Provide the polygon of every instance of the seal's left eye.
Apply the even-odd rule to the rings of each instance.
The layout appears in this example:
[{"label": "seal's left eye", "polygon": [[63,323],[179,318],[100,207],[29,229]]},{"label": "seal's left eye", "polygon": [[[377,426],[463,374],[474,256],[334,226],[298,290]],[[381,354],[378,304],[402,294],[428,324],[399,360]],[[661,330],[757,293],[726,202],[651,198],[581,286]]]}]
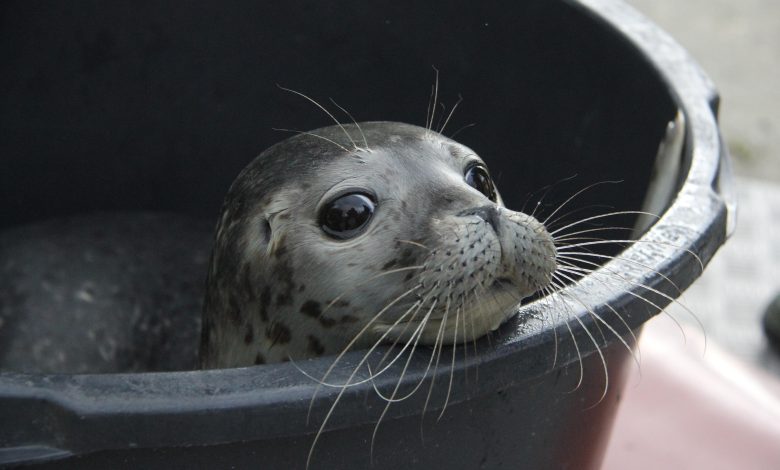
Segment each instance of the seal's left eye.
[{"label": "seal's left eye", "polygon": [[483,165],[478,164],[468,168],[464,176],[466,183],[478,190],[490,200],[496,203],[497,199],[496,190],[492,180],[487,170]]},{"label": "seal's left eye", "polygon": [[320,211],[319,220],[322,230],[331,237],[344,240],[358,236],[367,225],[375,210],[376,204],[373,198],[363,193],[350,193],[339,197],[325,205]]}]

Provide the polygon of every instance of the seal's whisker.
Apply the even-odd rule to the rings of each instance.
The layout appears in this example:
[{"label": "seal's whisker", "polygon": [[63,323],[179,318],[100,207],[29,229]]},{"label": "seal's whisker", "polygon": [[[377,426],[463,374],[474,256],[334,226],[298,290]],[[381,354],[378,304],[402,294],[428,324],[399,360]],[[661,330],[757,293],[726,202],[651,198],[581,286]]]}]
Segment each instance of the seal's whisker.
[{"label": "seal's whisker", "polygon": [[568,219],[572,219],[574,215],[582,212],[598,210],[605,210],[614,211],[615,207],[611,205],[601,204],[593,204],[575,208],[561,214],[545,223],[544,225],[550,229],[555,229],[559,225],[565,223],[564,221]]},{"label": "seal's whisker", "polygon": [[575,174],[570,176],[565,177],[551,184],[546,185],[527,194],[526,199],[521,207],[520,212],[526,213],[525,209],[528,204],[533,198],[537,194],[541,191],[544,191],[539,199],[535,204],[537,207],[541,205],[544,200],[554,188],[560,184],[570,181],[576,178],[579,175]]},{"label": "seal's whisker", "polygon": [[329,111],[323,106],[315,100],[304,94],[295,90],[289,89],[277,84],[277,87],[285,91],[295,94],[304,98],[316,106],[320,109],[335,122],[336,125],[343,131],[347,138],[352,144],[355,150],[360,150],[356,143],[346,129],[336,117]]},{"label": "seal's whisker", "polygon": [[[352,348],[362,334],[370,328],[370,327],[378,318],[380,316],[394,305],[405,297],[421,287],[419,284],[418,284],[395,298],[390,302],[367,322],[357,335],[352,339],[336,358],[326,371],[321,380],[325,381],[330,374],[344,355]],[[307,416],[307,425],[309,421],[311,409],[319,389],[319,384],[311,399]],[[307,377],[311,377],[310,375],[304,372]]]},{"label": "seal's whisker", "polygon": [[[412,396],[419,389],[427,375],[433,362],[433,355],[432,355],[421,379],[411,391],[402,397],[398,398],[394,398],[395,392],[389,398],[380,391],[372,379],[372,384],[378,396],[382,399],[389,403],[404,401]],[[421,324],[413,334],[408,343],[412,343],[412,339],[414,340],[412,348],[409,354],[409,358],[407,361],[407,365],[417,346],[420,338],[421,338],[424,327],[427,323],[433,310],[437,304],[437,300],[435,299],[425,316],[421,321]],[[375,378],[379,374],[374,374]],[[399,383],[402,381],[399,378]]]},{"label": "seal's whisker", "polygon": [[466,129],[472,127],[476,125],[476,123],[470,123],[461,127],[448,137],[451,139],[454,139],[457,134]]},{"label": "seal's whisker", "polygon": [[547,226],[550,219],[557,213],[573,200],[585,192],[597,186],[604,184],[618,184],[623,181],[613,181],[607,180],[605,181],[597,182],[589,185],[579,190],[572,195],[568,198],[561,204],[550,214],[542,222],[543,225]]},{"label": "seal's whisker", "polygon": [[446,126],[450,120],[453,114],[459,105],[463,100],[462,96],[459,93],[458,98],[458,99],[450,111],[446,119],[441,127],[438,132],[441,134],[443,133]]},{"label": "seal's whisker", "polygon": [[[444,414],[448,405],[451,394],[454,376],[457,342],[455,341],[452,346],[452,358],[450,366],[450,371],[448,387],[444,404],[440,413],[437,419],[437,422],[440,421]],[[460,318],[460,312],[461,306],[456,309],[455,325],[454,334],[454,338],[457,338],[459,322]]]},{"label": "seal's whisker", "polygon": [[430,252],[431,250],[430,248],[423,244],[415,241],[410,240],[396,239],[395,241],[402,243],[406,243],[409,244],[414,245],[427,250]]},{"label": "seal's whisker", "polygon": [[457,102],[454,105],[443,124],[439,130],[439,134],[442,134],[444,131],[453,114],[459,105],[463,100],[462,96],[459,93]]},{"label": "seal's whisker", "polygon": [[[430,297],[426,296],[424,300],[416,302],[416,307],[410,321],[404,321],[404,326],[400,333],[396,335],[393,341],[386,349],[382,357],[377,364],[377,367],[382,367],[385,362],[405,335],[412,323],[423,306],[425,301]],[[391,366],[399,356],[402,355],[409,342],[407,341],[403,345],[401,350],[390,363]],[[412,339],[416,334],[417,330],[416,328],[411,337]],[[377,376],[372,374],[372,378]],[[386,368],[381,369],[385,370]]]},{"label": "seal's whisker", "polygon": [[532,212],[530,214],[531,217],[536,217],[537,215],[537,210],[538,210],[542,207],[542,203],[541,201],[537,201]]},{"label": "seal's whisker", "polygon": [[[552,287],[548,285],[541,288],[543,295],[543,302],[547,310],[553,310],[552,305],[555,300],[555,292]],[[558,359],[559,340],[558,335],[557,328],[553,328],[554,343],[554,350],[553,361],[550,370],[554,370]],[[560,320],[560,313],[556,308],[556,318],[555,323],[551,321],[551,325],[553,325]],[[545,321],[545,317],[543,315],[543,322]]]},{"label": "seal's whisker", "polygon": [[[599,258],[614,259],[635,264],[644,268],[668,282],[678,293],[682,294],[682,290],[667,276],[662,273],[657,271],[638,261],[623,257],[612,257],[596,253],[582,252],[564,252],[563,254],[559,253],[558,257],[563,260],[572,260],[594,267],[591,269],[573,265],[570,266],[579,270],[581,274],[594,274],[606,276],[610,274],[613,278],[634,286],[639,287],[663,297],[671,302],[675,302],[694,318],[698,319],[694,313],[683,303],[671,296],[659,290],[632,280],[622,275],[618,272],[608,267],[583,258],[581,257],[594,257]],[[700,323],[701,328],[705,327]]]},{"label": "seal's whisker", "polygon": [[[473,352],[475,359],[478,355],[477,338],[474,315],[470,315],[471,335],[471,341],[473,348]],[[479,383],[479,362],[475,360],[475,383]],[[477,288],[476,286],[473,291],[473,296],[476,303],[480,304],[482,299],[478,298]],[[481,315],[480,318],[484,324],[484,319]],[[479,287],[483,287],[481,283],[477,286]],[[464,339],[464,350],[466,347]]]},{"label": "seal's whisker", "polygon": [[[690,314],[703,330],[705,328],[696,315],[686,306],[676,299],[658,290],[640,283],[633,281],[622,276],[618,273],[600,266],[603,271],[597,269],[591,270],[577,267],[580,274],[590,274],[596,276],[603,276],[624,282],[635,287],[641,288],[660,296],[680,306],[685,311]],[[628,289],[622,289],[625,293],[641,300],[668,316],[677,326],[684,338],[686,336],[683,328],[677,319],[663,308],[646,298]],[[578,260],[582,262],[587,263],[585,260]]]},{"label": "seal's whisker", "polygon": [[[608,371],[605,358],[601,349],[601,346],[592,333],[577,315],[570,313],[569,318],[573,318],[580,326],[595,347],[595,351],[598,355],[602,364],[605,380],[604,386],[601,397],[596,403],[597,404],[601,402],[606,395],[608,389],[609,381]],[[597,314],[594,313],[591,307],[570,292],[566,291],[559,291],[560,294],[575,301],[588,311],[594,318],[599,318]],[[580,373],[581,375],[575,390],[581,386],[584,374],[581,354],[580,357]],[[579,348],[577,348],[578,354],[579,356]],[[570,324],[567,320],[566,325]]]},{"label": "seal's whisker", "polygon": [[660,219],[660,216],[646,211],[638,211],[629,210],[625,211],[616,211],[583,218],[553,230],[549,232],[554,239],[558,233],[569,228],[588,222],[605,218],[623,215],[644,215],[658,219]]},{"label": "seal's whisker", "polygon": [[[462,311],[464,312],[463,319],[463,332],[462,334],[463,338],[461,342],[463,348],[464,376],[464,381],[468,384],[468,368],[467,364],[468,356],[468,341],[467,339],[468,335],[467,331],[468,327],[467,317],[465,313],[465,306],[467,303],[467,297],[470,291],[466,289],[463,293],[461,300]],[[457,345],[458,341],[457,336],[453,338],[453,346]]]},{"label": "seal's whisker", "polygon": [[[634,351],[625,340],[622,335],[617,332],[614,328],[599,315],[592,308],[586,307],[591,316],[599,322],[606,326],[606,327],[625,347],[639,367],[640,363],[638,359],[634,352]],[[573,278],[564,273],[579,273],[579,270],[562,267],[556,274],[566,280],[573,281]],[[636,337],[630,327],[625,322],[615,309],[610,304],[605,304],[623,323],[627,327],[628,333],[632,337],[634,342],[636,343]]]},{"label": "seal's whisker", "polygon": [[[483,331],[487,331],[487,333],[484,337],[487,342],[488,347],[492,349],[495,347],[494,342],[494,335],[495,329],[491,330],[488,326],[487,320],[483,317],[480,317],[482,328],[483,326]],[[517,307],[521,305],[524,298],[511,289],[504,291],[508,292],[514,303],[513,307]],[[493,298],[493,302],[498,305],[500,301],[495,292],[483,286],[484,291],[490,293]],[[504,284],[500,281],[496,280],[500,284]]]},{"label": "seal's whisker", "polygon": [[572,237],[583,235],[589,233],[607,231],[633,231],[633,228],[628,227],[614,226],[606,226],[604,227],[599,227],[588,229],[581,230],[565,234],[560,235],[554,238],[555,242],[568,241]]},{"label": "seal's whisker", "polygon": [[[353,369],[344,385],[340,387],[340,390],[330,407],[316,433],[311,446],[307,457],[306,468],[308,468],[316,445],[334,411],[346,390],[350,387],[355,376],[360,369],[366,362],[373,351],[380,343],[383,338],[380,338],[368,351]],[[357,340],[360,336],[379,316],[390,308],[395,303],[399,301],[405,296],[415,291],[421,285],[417,285],[399,296],[377,313],[350,342],[342,351],[328,369],[323,377],[323,381],[327,378],[340,360]],[[307,424],[308,424],[313,404],[321,385],[318,383],[309,405],[309,410],[307,414]],[[395,322],[401,321],[412,309],[411,308]],[[386,335],[392,330],[388,329],[382,337]]]},{"label": "seal's whisker", "polygon": [[350,286],[350,288],[330,301],[322,311],[320,315],[324,315],[329,309],[346,295],[352,292],[357,288],[367,283],[375,280],[381,277],[392,274],[405,271],[424,269],[425,265],[419,265],[415,266],[410,266],[393,269],[385,271],[373,276],[371,276],[361,281]]},{"label": "seal's whisker", "polygon": [[[422,300],[417,301],[398,318],[384,333],[365,354],[362,362],[367,361],[371,354],[379,345],[383,344],[384,340],[391,331],[395,327],[401,322],[405,323],[404,328],[401,333],[387,350],[380,361],[380,366],[384,362],[398,342],[400,337],[407,331],[408,327],[415,319],[421,307],[430,296],[430,294]],[[397,356],[375,374],[370,373],[368,377],[359,381],[352,381],[342,384],[336,384],[325,382],[330,370],[324,375],[322,379],[313,379],[321,385],[335,388],[352,387],[371,381],[381,375],[393,365],[403,354],[410,343],[406,342]],[[331,366],[331,369],[338,362],[340,358],[348,349],[348,346],[334,362]],[[423,322],[415,331],[412,338],[425,327]],[[355,340],[365,332],[362,329],[353,339]],[[412,316],[407,322],[404,318],[412,312]],[[375,320],[383,312],[379,312],[371,321]],[[356,367],[360,368],[360,364]],[[311,378],[309,374],[306,375]]]},{"label": "seal's whisker", "polygon": [[[566,319],[563,323],[568,331],[571,338],[577,354],[579,367],[579,377],[577,383],[571,391],[579,390],[584,378],[584,366],[581,352],[576,338],[570,324],[570,319],[574,315],[569,304],[563,303],[564,310],[567,310]],[[550,284],[557,289],[557,294],[562,297],[566,297],[566,294],[562,293],[563,285],[552,280]]]},{"label": "seal's whisker", "polygon": [[585,251],[581,252],[566,252],[566,254],[558,254],[558,258],[567,260],[571,260],[585,263],[591,265],[597,269],[603,265],[589,261],[581,257],[592,257],[609,260],[615,259],[633,264],[647,270],[647,272],[657,275],[674,287],[678,294],[682,294],[683,291],[678,287],[676,283],[663,273],[646,264],[636,260],[626,257],[604,255]]},{"label": "seal's whisker", "polygon": [[434,66],[432,66],[435,72],[435,81],[432,90],[431,100],[429,100],[429,115],[426,121],[426,129],[432,130],[433,120],[434,122],[435,110],[437,105],[438,99],[439,75],[439,70]]},{"label": "seal's whisker", "polygon": [[[372,382],[391,368],[395,364],[397,360],[401,358],[413,339],[422,331],[420,325],[414,330],[409,340],[404,342],[399,352],[386,364],[384,362],[394,350],[398,344],[402,335],[408,330],[409,325],[413,322],[420,310],[423,304],[422,302],[417,302],[414,312],[410,321],[406,322],[400,335],[396,336],[392,344],[388,346],[385,352],[377,365],[377,372],[373,373],[369,370],[369,375],[364,379],[350,385],[356,385],[371,381]],[[379,340],[374,344],[377,346],[383,344],[383,340]]]},{"label": "seal's whisker", "polygon": [[561,238],[556,240],[556,246],[562,248],[574,244],[574,242],[595,241],[609,241],[610,239],[602,237],[583,237],[585,236],[578,237],[575,236],[571,237]]},{"label": "seal's whisker", "polygon": [[[384,340],[389,334],[393,327],[404,321],[407,315],[412,314],[410,321],[413,321],[420,309],[422,302],[417,301],[399,317],[375,343],[371,348],[367,350],[365,355],[358,367],[367,361],[373,351],[382,344]],[[328,371],[321,379],[313,379],[318,383],[318,387],[323,386],[334,388],[344,388],[353,387],[371,381],[390,367],[400,355],[402,355],[409,343],[405,343],[402,350],[397,357],[377,373],[359,381],[350,381],[338,384],[325,381],[328,375]],[[337,358],[332,365],[336,364],[340,357]],[[347,348],[341,352],[343,353],[347,352]],[[355,337],[358,338],[362,332]],[[307,373],[307,377],[311,377]]]},{"label": "seal's whisker", "polygon": [[[632,341],[637,347],[634,351],[629,350],[637,365],[637,368],[641,378],[641,352],[638,347],[638,343],[638,339],[633,330],[628,324],[620,313],[607,302],[603,303],[618,319],[626,329],[627,333],[631,336]],[[614,286],[594,275],[594,280],[598,282],[613,293],[617,292],[614,287]],[[567,272],[577,275],[583,274],[583,270],[573,271],[569,270]],[[578,269],[578,267],[566,263],[562,264],[568,268],[573,268]]]},{"label": "seal's whisker", "polygon": [[430,130],[430,124],[432,103],[434,92],[434,88],[435,87],[431,86],[431,93],[430,93],[427,105],[426,112],[425,128],[426,130]]},{"label": "seal's whisker", "polygon": [[273,131],[289,132],[306,135],[320,139],[328,142],[338,147],[348,153],[352,152],[342,145],[329,138],[315,134],[311,132],[302,131],[293,129],[277,128],[272,128]]},{"label": "seal's whisker", "polygon": [[574,244],[562,245],[558,250],[559,253],[567,253],[570,249],[579,247],[588,246],[610,244],[634,244],[638,243],[669,247],[684,251],[695,258],[701,270],[704,270],[704,264],[700,257],[693,251],[679,245],[651,240],[638,240],[626,239],[624,240],[602,240],[578,243]]},{"label": "seal's whisker", "polygon": [[[387,364],[375,374],[369,374],[369,377],[358,383],[364,383],[368,381],[372,381],[390,368],[403,354],[415,338],[419,338],[422,334],[423,330],[436,303],[436,299],[434,299],[434,304],[412,334],[409,340],[404,343],[400,352]],[[426,300],[431,297],[429,294],[423,301],[417,302],[417,307],[410,321],[405,322],[404,328],[387,350],[377,365],[381,367],[384,362],[403,336]],[[379,395],[384,398],[381,393]]]},{"label": "seal's whisker", "polygon": [[[369,367],[369,372],[372,376],[372,384],[376,394],[382,399],[387,402],[400,402],[405,400],[414,395],[424,381],[431,366],[433,361],[433,355],[431,355],[429,362],[423,374],[421,379],[413,389],[406,395],[400,398],[388,397],[381,392],[373,379],[377,377],[380,374],[372,374]],[[431,313],[436,305],[437,302],[434,298],[434,302],[424,317],[419,327],[415,331],[407,344],[411,344],[414,339],[413,344],[409,354],[410,359],[415,350],[422,335],[423,330],[429,319]]]},{"label": "seal's whisker", "polygon": [[329,98],[330,101],[350,118],[357,128],[361,136],[365,146],[363,150],[370,152],[372,151],[369,146],[365,135],[360,125],[350,113],[343,107],[338,104],[333,98]]},{"label": "seal's whisker", "polygon": [[434,367],[434,370],[431,381],[421,415],[421,438],[423,433],[423,420],[429,403],[431,398],[434,385],[444,343],[444,332],[450,311],[452,287],[451,284],[447,294],[447,299],[441,325],[441,336],[438,337],[434,345],[434,352],[438,346],[438,352],[436,352],[436,359]]},{"label": "seal's whisker", "polygon": [[[410,363],[412,359],[424,326],[427,323],[428,319],[436,304],[436,300],[434,300],[433,304],[421,322],[416,333],[416,338],[410,351],[406,362],[397,381],[393,391],[374,427],[371,440],[370,449],[370,459],[373,460],[373,453],[374,445],[377,433],[383,419],[389,409],[390,405],[395,401],[400,401],[404,400],[413,394],[422,383],[424,379],[420,381],[411,393],[399,400],[396,400],[395,397],[400,387],[407,372]],[[380,397],[384,397],[374,385],[375,390]]]},{"label": "seal's whisker", "polygon": [[438,104],[441,109],[442,114],[439,116],[436,125],[436,127],[440,127],[439,125],[441,124],[443,117],[445,114],[447,110],[446,106],[443,102]]}]

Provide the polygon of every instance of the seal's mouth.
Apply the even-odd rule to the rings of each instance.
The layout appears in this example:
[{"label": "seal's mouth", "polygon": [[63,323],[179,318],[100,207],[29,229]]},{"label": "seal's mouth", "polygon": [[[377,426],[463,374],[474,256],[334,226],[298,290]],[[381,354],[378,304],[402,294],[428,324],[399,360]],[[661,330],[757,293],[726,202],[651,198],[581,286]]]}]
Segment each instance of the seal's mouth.
[{"label": "seal's mouth", "polygon": [[432,309],[430,305],[421,309],[416,316],[391,323],[375,323],[370,330],[378,337],[382,337],[384,342],[415,342],[426,345],[443,344],[452,344],[475,340],[495,330],[506,320],[516,312],[519,301],[513,293],[511,280],[499,278],[494,281],[489,294],[459,307],[441,308]]},{"label": "seal's mouth", "polygon": [[508,285],[512,285],[512,281],[510,278],[506,277],[499,277],[494,280],[493,284],[493,287],[503,287]]}]

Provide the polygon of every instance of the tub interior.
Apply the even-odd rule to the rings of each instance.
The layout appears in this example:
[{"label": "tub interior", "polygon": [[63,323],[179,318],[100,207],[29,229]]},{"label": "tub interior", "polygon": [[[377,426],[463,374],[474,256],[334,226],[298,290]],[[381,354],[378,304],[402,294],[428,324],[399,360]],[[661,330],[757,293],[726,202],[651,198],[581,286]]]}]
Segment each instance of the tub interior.
[{"label": "tub interior", "polygon": [[[337,112],[330,97],[360,121],[387,120],[424,125],[436,68],[439,72],[440,117],[463,97],[445,132],[476,151],[487,162],[508,208],[533,210],[539,198],[542,217],[586,185],[612,180],[580,195],[569,207],[579,217],[604,211],[639,210],[648,186],[658,145],[677,108],[673,97],[654,69],[627,43],[567,2],[536,1],[491,3],[449,2],[446,7],[384,0],[375,3],[298,1],[270,4],[176,6],[163,1],[139,4],[3,2],[0,53],[8,73],[0,74],[0,266],[0,308],[0,369],[51,372],[138,372],[194,368],[198,336],[199,299],[214,225],[224,193],[241,168],[264,149],[288,135],[273,128],[308,130],[332,124],[331,119],[305,99],[279,89],[279,85],[303,92]],[[116,336],[108,364],[86,361],[81,368],[63,369],[33,361],[15,345],[41,340],[46,314],[65,324],[105,322],[104,334]],[[67,273],[82,269],[77,254],[97,238],[102,247],[88,274],[99,281],[90,291],[75,283],[61,312],[39,302],[45,285],[76,277]],[[51,330],[44,355],[94,354],[105,341],[80,342],[59,327]],[[107,310],[93,309],[72,322],[78,302],[129,287]],[[138,314],[150,321],[145,331],[122,334],[138,325]],[[120,325],[106,315],[120,309]],[[63,274],[55,279],[44,279],[52,270]],[[630,218],[611,223],[630,226]],[[136,280],[123,280],[131,270]]]}]

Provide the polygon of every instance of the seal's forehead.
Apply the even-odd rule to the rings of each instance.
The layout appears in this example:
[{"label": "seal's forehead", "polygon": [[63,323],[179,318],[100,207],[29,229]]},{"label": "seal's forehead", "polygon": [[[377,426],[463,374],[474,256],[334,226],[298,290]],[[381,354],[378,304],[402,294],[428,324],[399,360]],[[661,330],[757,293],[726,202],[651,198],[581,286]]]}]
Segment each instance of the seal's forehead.
[{"label": "seal's forehead", "polygon": [[369,122],[361,125],[370,149],[373,146],[387,149],[398,150],[402,154],[406,153],[418,156],[422,152],[426,156],[456,163],[467,157],[479,158],[471,149],[434,131],[416,126],[401,123],[387,122]]},{"label": "seal's forehead", "polygon": [[[309,187],[327,185],[330,180],[339,175],[355,175],[380,172],[393,168],[402,169],[412,173],[433,171],[437,168],[448,168],[460,173],[467,162],[480,159],[477,155],[468,148],[431,130],[407,124],[390,122],[366,122],[366,123],[331,126],[296,135],[276,144],[262,153],[240,174],[230,192],[234,195],[260,200],[266,195],[290,186],[305,190]],[[436,161],[440,165],[430,165]]]}]

